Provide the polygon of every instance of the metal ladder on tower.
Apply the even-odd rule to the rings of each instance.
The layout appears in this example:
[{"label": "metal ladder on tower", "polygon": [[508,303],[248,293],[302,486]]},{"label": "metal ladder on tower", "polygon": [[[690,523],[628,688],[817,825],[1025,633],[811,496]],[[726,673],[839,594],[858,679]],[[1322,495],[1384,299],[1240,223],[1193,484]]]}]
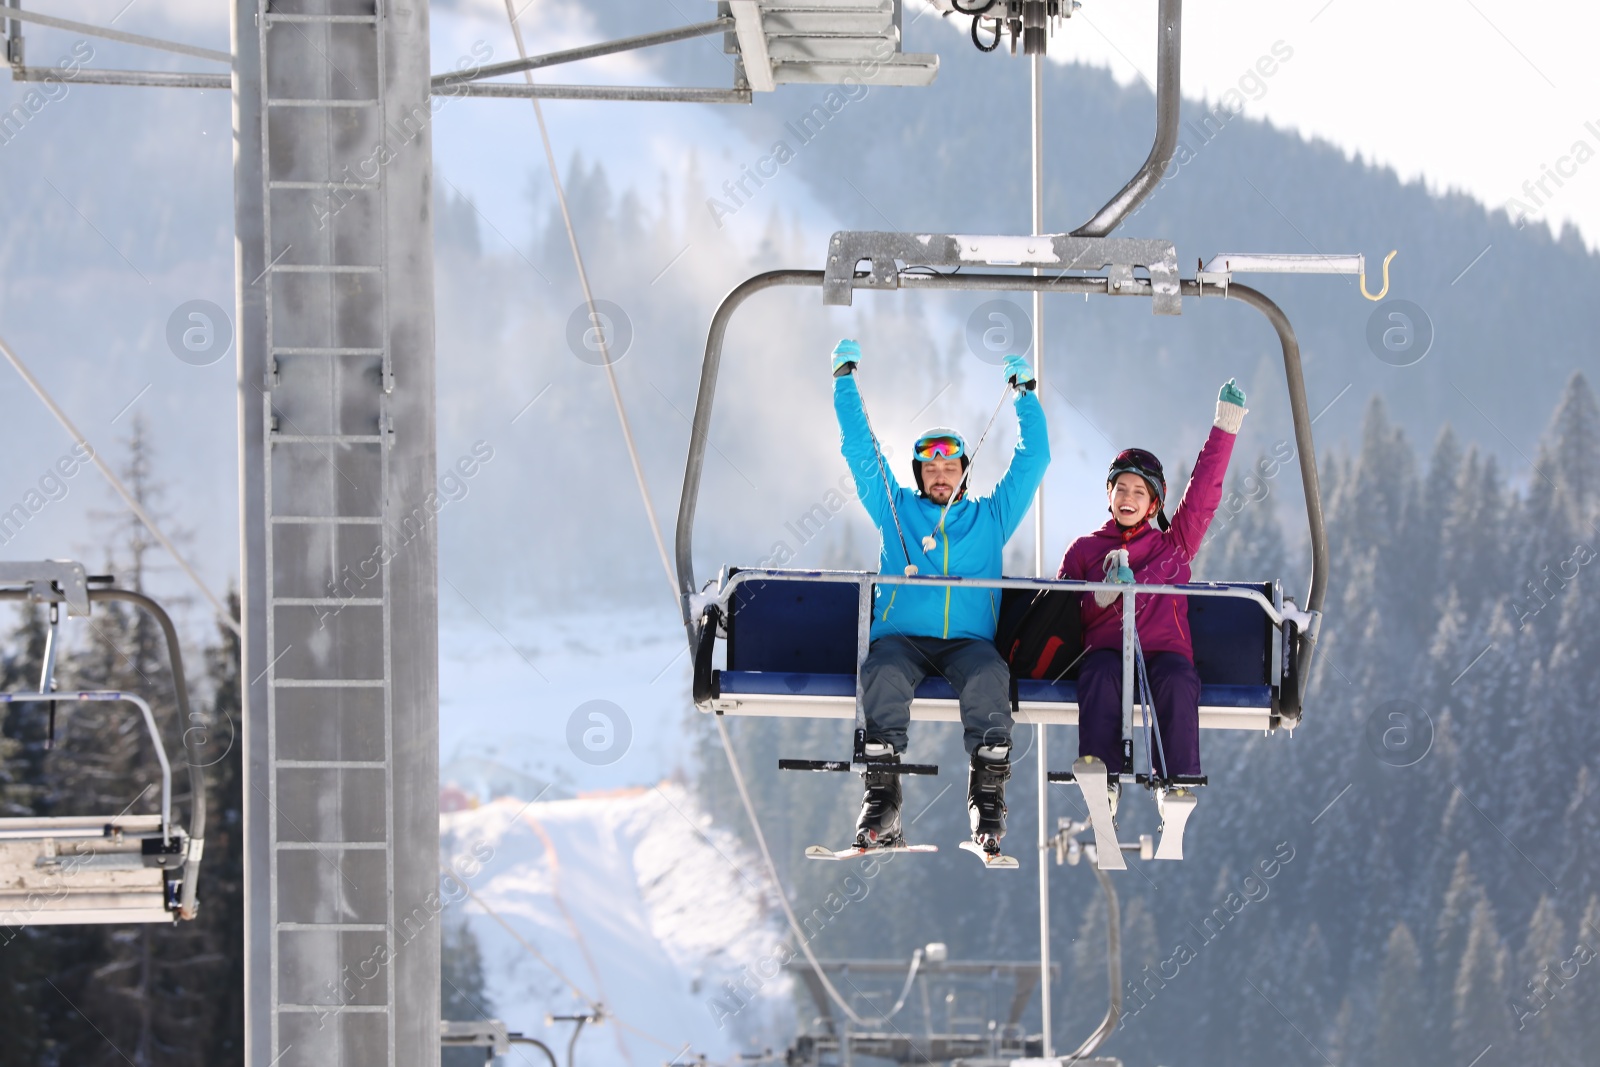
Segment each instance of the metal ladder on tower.
[{"label": "metal ladder on tower", "polygon": [[270,803],[272,1062],[298,1043],[304,1056],[331,1019],[339,1062],[394,1064],[397,1056],[394,958],[397,952],[391,630],[387,566],[405,534],[386,512],[392,427],[387,402],[394,383],[388,334],[384,165],[380,149],[394,137],[386,108],[382,0],[259,0],[264,228],[268,261],[264,275],[269,372],[262,388],[266,501],[267,715],[266,798]]}]

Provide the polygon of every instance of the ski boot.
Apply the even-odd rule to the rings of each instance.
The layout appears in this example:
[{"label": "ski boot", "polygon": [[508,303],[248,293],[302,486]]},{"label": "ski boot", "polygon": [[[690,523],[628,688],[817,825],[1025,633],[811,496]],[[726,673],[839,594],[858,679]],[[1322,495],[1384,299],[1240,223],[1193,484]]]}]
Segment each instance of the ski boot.
[{"label": "ski boot", "polygon": [[869,769],[864,773],[864,795],[856,826],[855,846],[860,849],[895,847],[904,844],[900,812],[902,800],[900,777],[895,771],[871,769],[873,764],[898,765],[900,756],[888,743],[868,741],[865,745],[865,757]]},{"label": "ski boot", "polygon": [[1000,852],[1000,840],[1004,837],[1006,808],[1004,801],[1004,785],[1010,777],[1010,744],[981,746],[974,752],[969,769],[968,807],[973,842],[979,846],[988,857],[997,856]]}]

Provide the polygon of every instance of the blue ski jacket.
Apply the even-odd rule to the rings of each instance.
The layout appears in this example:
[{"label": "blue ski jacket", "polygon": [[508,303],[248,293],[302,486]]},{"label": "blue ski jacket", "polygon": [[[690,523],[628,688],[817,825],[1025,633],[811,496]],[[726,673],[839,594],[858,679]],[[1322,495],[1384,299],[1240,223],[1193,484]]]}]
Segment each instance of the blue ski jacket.
[{"label": "blue ski jacket", "polygon": [[[985,578],[1001,577],[1003,548],[1029,509],[1050,460],[1048,436],[1042,405],[1034,391],[1019,392],[1014,401],[1020,433],[1009,467],[989,496],[975,498],[970,491],[950,506],[942,529],[938,529],[941,508],[914,488],[901,487],[886,459],[880,464],[862,400],[852,375],[835,378],[834,403],[841,430],[841,448],[853,474],[859,498],[881,534],[880,574],[903,575],[907,561],[917,566],[919,574]],[[877,587],[870,639],[893,635],[994,640],[1000,601],[1000,590],[920,587],[914,584]],[[904,551],[888,501],[892,496],[904,541]],[[932,533],[936,542],[932,552],[923,551],[922,539]]]}]

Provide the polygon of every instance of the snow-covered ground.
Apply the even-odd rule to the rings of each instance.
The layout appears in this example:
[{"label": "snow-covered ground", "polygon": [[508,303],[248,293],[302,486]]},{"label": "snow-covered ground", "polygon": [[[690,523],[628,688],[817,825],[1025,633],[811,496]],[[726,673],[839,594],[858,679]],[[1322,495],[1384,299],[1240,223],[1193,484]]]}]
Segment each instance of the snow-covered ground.
[{"label": "snow-covered ground", "polygon": [[444,589],[442,598],[440,644],[441,676],[440,753],[448,785],[452,763],[487,761],[558,787],[556,793],[646,785],[685,770],[689,753],[684,734],[694,712],[689,698],[690,668],[684,632],[672,604],[582,614],[489,620]]},{"label": "snow-covered ground", "polygon": [[647,1067],[701,1056],[725,1062],[741,1051],[785,1045],[793,1025],[790,980],[774,966],[784,934],[758,859],[745,854],[730,834],[714,829],[689,792],[674,782],[533,804],[510,796],[441,817],[442,857],[460,881],[447,880],[445,897],[465,920],[481,949],[490,1009],[510,1027],[564,1050],[572,1025],[545,1022],[546,1014],[572,1014],[602,1003],[611,1019],[581,1036],[576,1058],[587,1067]]}]

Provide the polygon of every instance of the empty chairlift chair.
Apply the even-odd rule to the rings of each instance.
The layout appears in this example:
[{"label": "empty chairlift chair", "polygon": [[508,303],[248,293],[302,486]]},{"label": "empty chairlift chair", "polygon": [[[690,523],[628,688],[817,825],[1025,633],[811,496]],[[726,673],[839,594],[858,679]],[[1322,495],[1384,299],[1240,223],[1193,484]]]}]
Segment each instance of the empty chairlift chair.
[{"label": "empty chairlift chair", "polygon": [[88,617],[93,601],[124,601],[152,614],[164,632],[175,686],[176,706],[185,738],[189,737],[188,693],[175,629],[163,608],[142,594],[110,587],[110,579],[88,577],[80,563],[47,561],[39,563],[0,563],[0,600],[26,600],[49,605],[50,627],[38,690],[0,693],[0,703],[33,705],[49,717],[49,733],[53,738],[57,705],[78,702],[103,702],[129,705],[129,712],[140,716],[153,750],[159,782],[159,811],[152,813],[121,812],[0,818],[0,925],[162,923],[194,918],[205,813],[205,774],[197,759],[187,759],[192,797],[189,827],[185,828],[173,818],[172,768],[151,705],[138,693],[110,690],[56,690],[54,671],[60,636],[60,606],[66,605],[68,617]]}]

